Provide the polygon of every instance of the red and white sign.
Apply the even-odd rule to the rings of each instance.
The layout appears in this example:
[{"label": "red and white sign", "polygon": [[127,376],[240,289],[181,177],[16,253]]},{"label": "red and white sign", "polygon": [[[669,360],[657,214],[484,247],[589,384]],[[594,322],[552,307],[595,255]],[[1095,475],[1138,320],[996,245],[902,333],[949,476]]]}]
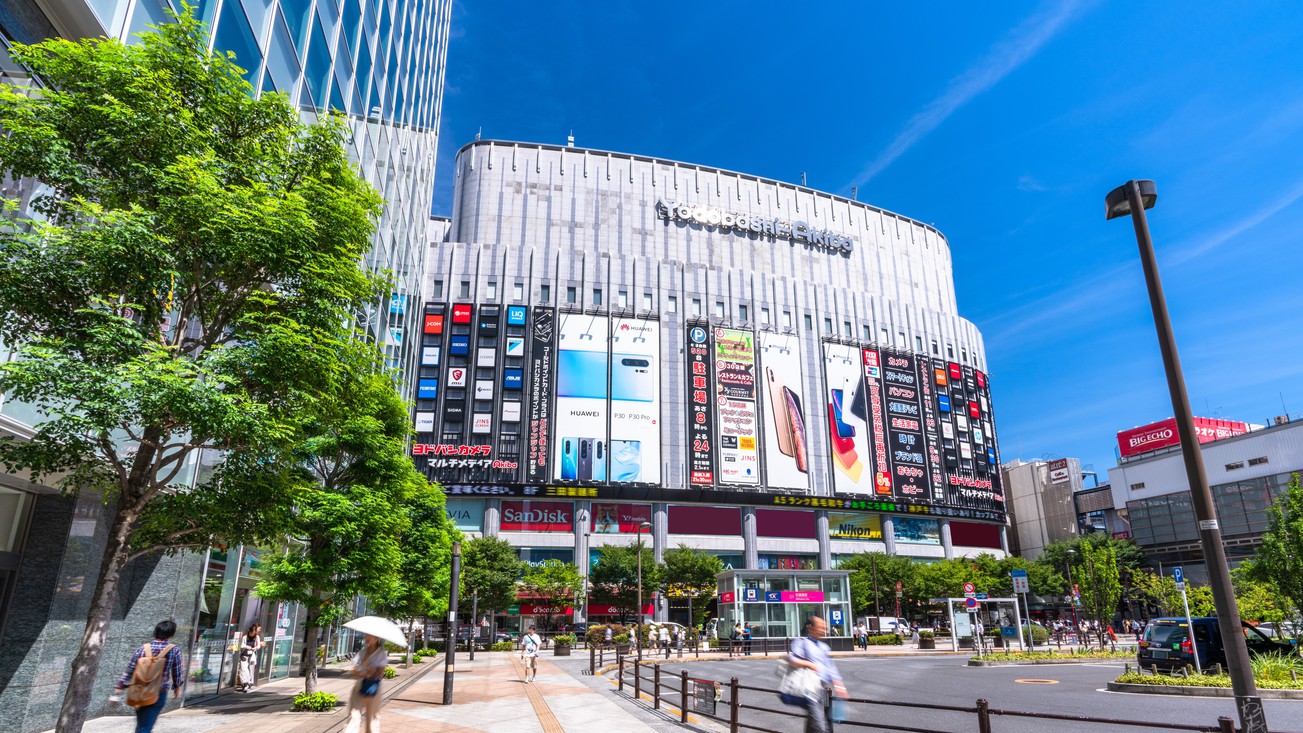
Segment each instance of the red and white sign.
[{"label": "red and white sign", "polygon": [[[603,616],[620,614],[620,608],[616,606],[607,604],[590,604],[587,609],[587,614],[590,616],[599,615]],[[649,615],[654,613],[654,609],[652,604],[645,604],[643,610],[643,615]]]},{"label": "red and white sign", "polygon": [[454,304],[452,308],[452,322],[458,324],[467,324],[471,323],[473,307],[471,304]]},{"label": "red and white sign", "polygon": [[1070,481],[1070,473],[1067,459],[1056,459],[1048,463],[1048,470],[1049,480],[1051,484],[1065,483]]},{"label": "red and white sign", "polygon": [[423,332],[427,334],[437,335],[442,334],[444,322],[444,318],[443,314],[426,314],[424,317],[423,328]]},{"label": "red and white sign", "polygon": [[975,584],[971,582],[965,582],[963,585],[963,591],[965,595],[974,594],[976,591]]},{"label": "red and white sign", "polygon": [[467,382],[467,368],[455,367],[448,370],[448,386],[453,387],[465,387]]},{"label": "red and white sign", "polygon": [[502,501],[500,529],[506,531],[570,532],[573,528],[574,520],[574,508],[572,503],[566,502],[512,501]]},{"label": "red and white sign", "polygon": [[720,603],[734,603],[736,596],[734,591],[730,591],[728,592],[724,592],[719,594],[719,599],[718,599]]},{"label": "red and white sign", "polygon": [[[1116,433],[1121,457],[1128,457],[1160,449],[1180,445],[1180,439],[1176,421],[1173,417],[1162,421]],[[1249,432],[1247,424],[1242,422],[1194,417],[1195,431],[1201,444]]]},{"label": "red and white sign", "polygon": [[520,604],[519,609],[520,615],[569,615],[574,613],[573,608],[568,606],[565,607],[530,604]]}]

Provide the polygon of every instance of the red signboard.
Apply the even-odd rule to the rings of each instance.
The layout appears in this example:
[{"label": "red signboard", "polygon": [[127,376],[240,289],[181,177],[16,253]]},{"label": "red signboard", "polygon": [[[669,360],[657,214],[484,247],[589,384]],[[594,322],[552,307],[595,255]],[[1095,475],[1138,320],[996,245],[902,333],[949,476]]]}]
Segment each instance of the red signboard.
[{"label": "red signboard", "polygon": [[472,312],[473,306],[470,304],[454,304],[452,307],[452,322],[459,324],[470,324],[472,317]]},{"label": "red signboard", "polygon": [[[620,611],[619,607],[613,605],[601,604],[589,604],[587,611],[587,616],[594,616],[619,615]],[[654,613],[654,609],[652,604],[645,604],[643,610],[643,615],[650,615]]]},{"label": "red signboard", "polygon": [[719,603],[733,603],[735,600],[735,591],[727,591],[719,594]]},{"label": "red signboard", "polygon": [[572,615],[574,612],[572,607],[568,606],[552,606],[529,604],[520,604],[519,609],[520,615]]},{"label": "red signboard", "polygon": [[526,501],[503,501],[501,509],[500,530],[511,531],[567,532],[573,530],[574,510],[573,504],[568,502]]},{"label": "red signboard", "polygon": [[[1160,449],[1180,445],[1180,440],[1176,421],[1173,417],[1162,421],[1116,433],[1121,457],[1128,457]],[[1196,433],[1201,444],[1249,432],[1247,424],[1242,422],[1194,417],[1194,421]]]},{"label": "red signboard", "polygon": [[442,334],[444,322],[444,314],[426,314],[424,317],[423,332],[427,334],[437,335]]},{"label": "red signboard", "polygon": [[592,507],[591,530],[595,533],[607,534],[622,533],[637,533],[640,524],[651,521],[651,505],[596,503]]}]

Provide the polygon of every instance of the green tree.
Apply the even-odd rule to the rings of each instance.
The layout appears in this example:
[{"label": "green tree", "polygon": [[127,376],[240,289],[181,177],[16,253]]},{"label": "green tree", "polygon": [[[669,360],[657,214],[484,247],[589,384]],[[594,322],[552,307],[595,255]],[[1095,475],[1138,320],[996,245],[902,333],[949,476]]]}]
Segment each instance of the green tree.
[{"label": "green tree", "polygon": [[1083,607],[1088,617],[1094,619],[1099,624],[1101,645],[1103,645],[1105,630],[1116,613],[1122,594],[1122,586],[1115,547],[1108,543],[1081,543],[1079,553],[1079,564],[1074,567],[1074,577],[1079,585]]},{"label": "green tree", "polygon": [[[314,419],[302,432],[298,443],[275,469],[295,477],[291,536],[295,538],[280,555],[269,559],[257,591],[261,597],[298,602],[305,608],[303,668],[306,693],[311,694],[316,688],[318,634],[323,625],[339,620],[345,601],[361,594],[377,600],[391,599],[395,606],[420,602],[419,593],[402,585],[404,545],[411,538],[438,548],[448,542],[449,528],[445,512],[440,520],[429,520],[428,513],[443,506],[442,498],[421,497],[419,492],[433,493],[425,479],[416,470],[406,452],[406,442],[412,430],[406,404],[396,392],[391,376],[371,369],[380,358],[373,348],[355,342],[343,361],[353,363],[352,379],[344,383],[333,401],[319,404]],[[432,583],[441,571],[432,563],[419,563],[411,572]],[[413,526],[413,517],[427,519],[426,526]]]},{"label": "green tree", "polygon": [[1170,576],[1161,576],[1151,571],[1141,571],[1133,574],[1131,587],[1135,589],[1145,602],[1158,608],[1160,616],[1184,616],[1184,611],[1180,593],[1176,588],[1174,579]]},{"label": "green tree", "polygon": [[926,602],[928,597],[920,597],[915,579],[916,569],[920,566],[907,557],[888,555],[884,553],[873,552],[858,554],[842,561],[838,569],[851,571],[850,584],[853,609],[859,615],[893,615],[895,607],[895,588],[898,581],[902,587],[902,611],[907,612],[918,608],[920,601]]},{"label": "green tree", "polygon": [[1132,574],[1147,570],[1147,561],[1142,548],[1132,540],[1114,538],[1102,533],[1092,533],[1066,540],[1049,543],[1035,561],[1044,564],[1060,572],[1064,572],[1066,565],[1071,559],[1075,581],[1076,563],[1080,562],[1083,545],[1093,548],[1104,546],[1111,547],[1117,560],[1121,582],[1126,586],[1130,587]]},{"label": "green tree", "polygon": [[709,552],[681,545],[664,553],[663,591],[671,598],[686,597],[691,605],[693,624],[704,623],[706,611],[715,600],[717,588],[717,575],[723,572],[723,564],[719,557]]},{"label": "green tree", "polygon": [[[134,46],[105,38],[11,46],[10,54],[43,84],[37,91],[0,84],[0,169],[13,178],[40,183],[46,192],[31,201],[33,219],[7,202],[0,231],[0,340],[16,354],[0,371],[0,389],[8,399],[30,403],[41,415],[32,440],[0,442],[0,459],[10,471],[27,471],[34,481],[49,480],[69,492],[102,492],[109,509],[106,551],[90,590],[87,620],[57,724],[59,733],[81,730],[125,566],[132,554],[256,538],[215,536],[216,517],[160,517],[172,509],[194,509],[197,501],[162,501],[199,449],[232,454],[259,452],[292,437],[301,414],[338,372],[330,346],[352,313],[380,292],[361,265],[382,201],[350,164],[342,148],[343,126],[331,118],[306,127],[283,95],[267,94],[257,99],[230,60],[207,51],[208,35],[189,18],[147,34]],[[244,533],[259,523],[257,512],[234,525]],[[135,530],[152,511],[148,543]]]},{"label": "green tree", "polygon": [[1252,577],[1268,584],[1284,599],[1292,612],[1303,611],[1303,490],[1300,486],[1300,475],[1294,472],[1284,493],[1275,500],[1268,511],[1268,526],[1264,533],[1255,561],[1251,565]]},{"label": "green tree", "polygon": [[1247,561],[1232,571],[1231,576],[1239,610],[1242,618],[1259,622],[1279,622],[1295,618],[1294,611],[1287,599],[1277,594],[1271,584],[1258,579],[1254,561]]},{"label": "green tree", "polygon": [[514,547],[506,541],[495,537],[481,537],[471,539],[463,543],[461,576],[459,594],[459,613],[468,617],[472,610],[472,591],[478,591],[479,604],[482,609],[502,611],[516,603],[518,582],[527,568],[526,564],[520,560]]},{"label": "green tree", "polygon": [[539,564],[531,566],[526,570],[521,582],[524,592],[543,603],[548,610],[546,614],[547,626],[551,627],[552,609],[562,608],[573,600],[582,587],[582,580],[574,564],[555,559],[549,559]]},{"label": "green tree", "polygon": [[[593,597],[595,601],[612,605],[618,609],[622,617],[629,618],[640,612],[637,601],[639,586],[637,580],[639,545],[635,543],[628,545],[605,545],[598,549],[598,558],[589,575]],[[650,600],[654,591],[660,587],[663,567],[655,562],[653,548],[645,543],[641,545],[642,569],[642,598],[644,605]]]}]

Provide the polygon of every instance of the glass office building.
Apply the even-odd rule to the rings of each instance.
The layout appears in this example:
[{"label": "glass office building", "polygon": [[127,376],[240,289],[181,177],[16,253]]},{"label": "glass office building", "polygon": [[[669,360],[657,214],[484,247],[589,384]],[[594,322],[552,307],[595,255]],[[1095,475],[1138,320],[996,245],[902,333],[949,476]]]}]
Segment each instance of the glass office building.
[{"label": "glass office building", "polygon": [[[406,376],[414,363],[414,340],[403,338],[420,308],[418,292],[428,237],[452,0],[194,0],[194,13],[208,24],[212,49],[233,54],[254,94],[284,93],[309,122],[330,111],[345,115],[350,159],[386,201],[366,264],[372,271],[389,274],[394,289],[357,315],[360,328],[382,348],[390,365]],[[52,728],[67,680],[65,671],[75,655],[90,598],[86,588],[97,575],[110,515],[99,496],[63,497],[54,490],[0,471],[0,711],[0,733],[24,733]],[[264,678],[293,674],[301,613],[282,604],[261,603],[250,593],[257,576],[256,549],[239,548],[137,561],[126,569],[121,607],[114,617],[94,700],[104,701],[120,664],[160,618],[175,618],[186,642],[192,697],[213,694],[230,680],[230,635],[250,622],[261,621],[268,644],[261,663]],[[181,9],[180,0],[8,0],[0,3],[0,83],[27,85],[34,82],[6,51],[11,43],[34,43],[50,37],[131,39],[152,24],[167,23],[169,9]],[[27,405],[0,396],[0,435],[30,438],[36,415]],[[6,179],[3,195],[22,204],[30,199],[32,187]],[[336,654],[353,639],[331,636]],[[0,362],[12,357],[0,346]]]}]

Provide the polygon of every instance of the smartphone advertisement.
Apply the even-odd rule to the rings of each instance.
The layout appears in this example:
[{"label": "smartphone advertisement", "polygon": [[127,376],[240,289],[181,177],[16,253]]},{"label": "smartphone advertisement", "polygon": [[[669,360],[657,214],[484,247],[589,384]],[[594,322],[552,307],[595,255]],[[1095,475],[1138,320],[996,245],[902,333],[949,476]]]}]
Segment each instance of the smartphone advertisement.
[{"label": "smartphone advertisement", "polygon": [[558,330],[556,408],[553,450],[553,480],[586,483],[606,483],[609,458],[609,448],[607,430],[610,351],[609,323],[607,317],[576,313],[562,313]]},{"label": "smartphone advertisement", "polygon": [[555,346],[556,312],[553,308],[535,307],[533,315],[533,322],[530,331],[530,354],[526,379],[528,386],[527,417],[528,423],[525,479],[530,482],[545,482],[550,480],[549,464],[552,453],[550,441],[552,416],[553,379],[555,371]]},{"label": "smartphone advertisement", "polygon": [[930,471],[927,462],[927,446],[924,430],[924,419],[920,396],[919,373],[914,355],[903,352],[883,352],[883,377],[886,411],[888,418],[888,452],[891,464],[894,495],[903,498],[917,500],[931,500]]},{"label": "smartphone advertisement", "polygon": [[660,428],[660,323],[656,320],[617,318],[612,321],[610,349],[610,441],[608,478],[611,483],[659,483],[661,479]]},{"label": "smartphone advertisement", "polygon": [[798,338],[794,335],[762,332],[759,336],[761,386],[759,390],[762,403],[766,480],[767,485],[774,488],[805,489],[809,487],[809,447],[806,405],[807,401],[804,391]]},{"label": "smartphone advertisement", "polygon": [[714,347],[718,436],[718,484],[759,485],[756,407],[756,368],[754,334],[749,331],[716,327],[714,331]]},{"label": "smartphone advertisement", "polygon": [[834,493],[857,494],[874,494],[875,476],[868,390],[865,382],[860,351],[858,347],[824,341],[823,348],[825,393],[820,401],[825,429],[829,430],[833,469]]}]

